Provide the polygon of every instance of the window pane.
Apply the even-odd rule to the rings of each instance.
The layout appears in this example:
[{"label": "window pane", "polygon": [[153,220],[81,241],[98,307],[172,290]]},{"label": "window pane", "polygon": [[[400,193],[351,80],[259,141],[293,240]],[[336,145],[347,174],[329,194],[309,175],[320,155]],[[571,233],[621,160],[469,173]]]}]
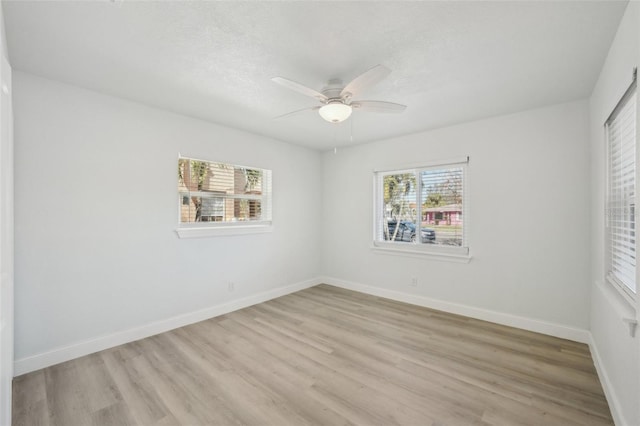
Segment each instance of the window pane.
[{"label": "window pane", "polygon": [[262,220],[271,220],[270,198],[271,174],[269,170],[242,167],[229,164],[204,161],[184,158],[180,158],[178,162],[178,188],[180,199],[180,223],[210,222],[232,222]]},{"label": "window pane", "polygon": [[463,169],[458,167],[442,169],[421,171],[420,176],[422,189],[421,194],[422,205],[421,238],[422,243],[455,246],[463,246]]},{"label": "window pane", "polygon": [[389,172],[375,172],[376,197],[374,243],[377,247],[390,247],[389,242],[415,244],[413,250],[436,253],[440,252],[449,255],[468,255],[469,250],[465,232],[468,219],[465,214],[465,197],[464,191],[468,158],[464,160],[439,165]]},{"label": "window pane", "polygon": [[253,220],[261,220],[261,204],[260,200],[240,199],[234,199],[234,220],[244,221]]},{"label": "window pane", "polygon": [[406,173],[394,174],[387,174],[382,176],[382,204],[382,235],[384,240],[398,242],[414,242],[416,238],[417,209],[416,198],[416,174],[412,171]]},{"label": "window pane", "polygon": [[221,198],[210,198],[206,197],[181,194],[181,223],[206,222],[221,222],[229,219],[229,216],[225,207],[225,199]]}]

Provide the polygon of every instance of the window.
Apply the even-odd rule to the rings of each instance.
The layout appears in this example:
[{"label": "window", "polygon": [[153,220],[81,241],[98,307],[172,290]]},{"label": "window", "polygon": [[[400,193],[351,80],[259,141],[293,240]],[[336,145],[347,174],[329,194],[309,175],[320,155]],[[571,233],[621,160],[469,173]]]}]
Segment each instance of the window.
[{"label": "window", "polygon": [[605,124],[608,151],[607,166],[608,172],[606,230],[608,251],[607,256],[607,280],[620,288],[628,295],[634,297],[636,292],[636,239],[635,224],[636,220],[635,207],[636,170],[636,80],[635,76],[632,84],[618,104]]},{"label": "window", "polygon": [[266,226],[271,225],[271,171],[257,168],[179,157],[178,162],[179,236],[183,236],[180,232],[180,228],[199,229],[207,228],[214,229],[247,227]]},{"label": "window", "polygon": [[466,235],[468,218],[466,197],[466,173],[468,159],[447,162],[402,170],[375,171],[374,247],[438,254],[468,256],[468,247]]}]

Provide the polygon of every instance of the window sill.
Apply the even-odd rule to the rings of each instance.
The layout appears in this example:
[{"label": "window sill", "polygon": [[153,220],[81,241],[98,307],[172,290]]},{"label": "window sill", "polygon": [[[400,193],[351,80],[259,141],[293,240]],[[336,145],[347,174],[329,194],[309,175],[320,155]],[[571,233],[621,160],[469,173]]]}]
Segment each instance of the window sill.
[{"label": "window sill", "polygon": [[399,248],[387,246],[376,245],[372,245],[371,249],[377,254],[400,256],[422,258],[458,263],[469,263],[471,260],[471,255],[468,253],[457,253],[440,251],[432,249],[428,250],[424,250],[407,248]]},{"label": "window sill", "polygon": [[257,225],[241,225],[223,226],[201,227],[180,227],[175,230],[180,239],[191,238],[201,238],[225,236],[246,235],[251,234],[268,233],[273,231],[273,226],[270,224],[261,224]]},{"label": "window sill", "polygon": [[608,284],[616,290],[625,301],[634,309],[636,305],[635,298],[630,292],[623,288],[623,284],[621,284],[615,279],[608,275],[604,278]]}]

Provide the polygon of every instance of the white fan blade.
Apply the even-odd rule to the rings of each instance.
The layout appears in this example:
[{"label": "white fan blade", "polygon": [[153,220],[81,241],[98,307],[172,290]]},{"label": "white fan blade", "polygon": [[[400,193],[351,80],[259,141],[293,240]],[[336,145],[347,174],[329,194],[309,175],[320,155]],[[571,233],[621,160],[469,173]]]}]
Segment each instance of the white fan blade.
[{"label": "white fan blade", "polygon": [[385,78],[391,73],[390,69],[382,65],[377,65],[354,79],[343,89],[340,95],[342,97],[348,94],[352,97],[357,95],[367,88],[376,84]]},{"label": "white fan blade", "polygon": [[275,117],[274,116],[274,120],[297,114],[303,112],[308,111],[317,110],[321,108],[321,106],[316,106],[312,107],[309,107],[291,112]]},{"label": "white fan blade", "polygon": [[359,110],[371,112],[394,113],[401,113],[408,107],[405,105],[389,102],[381,101],[356,101],[351,103],[352,108]]},{"label": "white fan blade", "polygon": [[321,93],[313,89],[307,87],[301,84],[285,78],[281,77],[275,77],[270,80],[276,83],[302,94],[315,98],[320,101],[325,101],[329,98]]}]

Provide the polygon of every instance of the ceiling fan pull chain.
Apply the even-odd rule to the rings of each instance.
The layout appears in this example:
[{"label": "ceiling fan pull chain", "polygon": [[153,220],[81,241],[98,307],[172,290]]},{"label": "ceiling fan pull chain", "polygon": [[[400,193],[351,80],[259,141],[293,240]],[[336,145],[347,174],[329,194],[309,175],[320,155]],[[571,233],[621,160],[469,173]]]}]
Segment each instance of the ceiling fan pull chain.
[{"label": "ceiling fan pull chain", "polygon": [[354,118],[352,118],[350,122],[350,142],[353,143],[353,126]]}]

